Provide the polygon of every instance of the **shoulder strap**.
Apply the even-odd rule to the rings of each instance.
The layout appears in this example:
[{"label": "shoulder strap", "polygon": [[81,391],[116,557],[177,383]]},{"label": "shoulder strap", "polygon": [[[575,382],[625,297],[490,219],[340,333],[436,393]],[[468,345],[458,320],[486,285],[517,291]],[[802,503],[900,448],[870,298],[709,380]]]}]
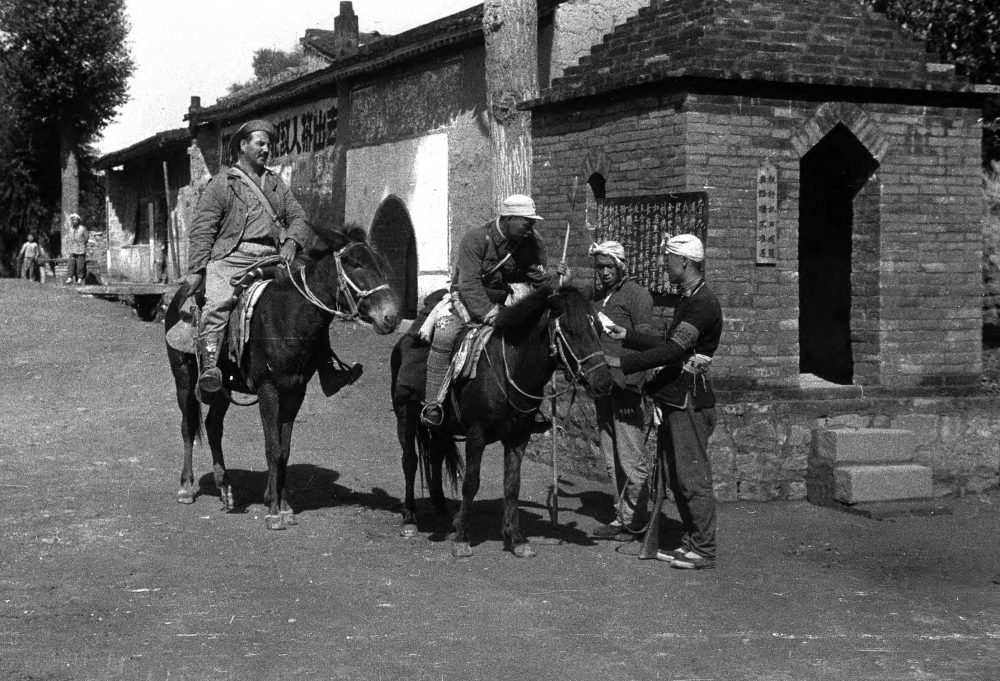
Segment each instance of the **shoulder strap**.
[{"label": "shoulder strap", "polygon": [[258,184],[251,179],[238,165],[231,166],[242,182],[248,186],[260,202],[265,212],[272,221],[280,228],[281,225],[275,210],[273,206]]}]

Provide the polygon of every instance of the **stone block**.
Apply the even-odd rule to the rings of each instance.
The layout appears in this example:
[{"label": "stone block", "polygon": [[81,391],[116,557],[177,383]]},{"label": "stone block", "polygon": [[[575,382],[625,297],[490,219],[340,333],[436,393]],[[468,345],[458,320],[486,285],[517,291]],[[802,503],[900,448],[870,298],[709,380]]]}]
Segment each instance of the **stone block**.
[{"label": "stone block", "polygon": [[871,466],[861,465],[839,466],[834,469],[834,499],[839,502],[849,504],[868,502],[890,501],[931,498],[933,495],[932,472],[929,467],[911,464],[901,465],[881,465]]},{"label": "stone block", "polygon": [[817,455],[830,461],[835,465],[852,463],[869,464],[906,463],[912,461],[915,447],[917,442],[913,433],[907,430],[889,429],[859,428],[861,429],[834,429],[818,430],[815,442]]}]

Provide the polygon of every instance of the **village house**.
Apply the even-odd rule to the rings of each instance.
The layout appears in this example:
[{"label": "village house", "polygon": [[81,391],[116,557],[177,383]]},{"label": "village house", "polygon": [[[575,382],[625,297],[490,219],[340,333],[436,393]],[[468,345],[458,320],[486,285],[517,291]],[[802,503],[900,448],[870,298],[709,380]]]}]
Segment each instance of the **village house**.
[{"label": "village house", "polygon": [[[993,401],[975,389],[982,369],[982,259],[980,153],[982,101],[997,89],[970,85],[927,54],[921,42],[893,22],[851,0],[569,0],[540,0],[538,20],[539,97],[520,105],[532,112],[533,187],[550,253],[559,253],[566,224],[570,225],[569,260],[578,273],[590,271],[586,248],[595,240],[618,237],[632,253],[635,275],[655,293],[659,324],[668,321],[676,297],[662,277],[660,244],[669,235],[691,230],[706,239],[706,274],[727,315],[723,343],[711,369],[721,392],[720,423],[711,445],[717,495],[721,500],[810,498],[819,503],[857,503],[876,496],[888,500],[994,487],[997,481],[1000,425]],[[224,165],[228,139],[245,120],[265,116],[280,128],[274,163],[315,222],[359,224],[391,263],[407,316],[415,313],[424,295],[447,283],[452,249],[464,233],[494,215],[482,5],[393,36],[362,35],[350,2],[341,2],[334,31],[308,30],[302,42],[317,68],[293,78],[204,106],[193,96],[188,121],[189,184],[163,205],[176,207],[176,234],[181,241],[201,187]],[[591,448],[592,417],[579,404],[570,415],[569,449]],[[135,209],[125,208],[133,232],[122,231],[122,247],[142,252]],[[888,452],[882,460],[859,462],[847,456],[849,429],[856,449]],[[142,150],[152,168],[163,153],[155,144]]]},{"label": "village house", "polygon": [[178,278],[186,272],[187,248],[185,213],[178,209],[178,201],[184,197],[190,183],[189,162],[187,151],[191,135],[186,127],[158,133],[126,148],[104,155],[94,163],[95,168],[105,172],[107,192],[107,240],[105,253],[107,274],[104,284],[118,281],[159,283]]}]

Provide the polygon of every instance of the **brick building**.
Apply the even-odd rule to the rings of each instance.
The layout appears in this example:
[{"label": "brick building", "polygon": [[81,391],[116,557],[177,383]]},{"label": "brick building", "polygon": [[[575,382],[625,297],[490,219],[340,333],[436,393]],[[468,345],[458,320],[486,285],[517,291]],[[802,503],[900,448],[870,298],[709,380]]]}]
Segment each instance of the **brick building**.
[{"label": "brick building", "polygon": [[[575,176],[588,183],[591,205],[611,198],[702,191],[707,199],[707,272],[727,311],[726,335],[717,373],[732,384],[795,387],[808,373],[838,384],[901,387],[975,382],[981,369],[981,233],[980,125],[982,98],[994,89],[968,86],[947,66],[930,62],[922,44],[888,19],[851,1],[656,0],[615,30],[532,104],[536,196],[549,213],[601,231],[583,201],[568,205],[567,178]],[[578,261],[591,234],[581,229],[575,242]]]}]

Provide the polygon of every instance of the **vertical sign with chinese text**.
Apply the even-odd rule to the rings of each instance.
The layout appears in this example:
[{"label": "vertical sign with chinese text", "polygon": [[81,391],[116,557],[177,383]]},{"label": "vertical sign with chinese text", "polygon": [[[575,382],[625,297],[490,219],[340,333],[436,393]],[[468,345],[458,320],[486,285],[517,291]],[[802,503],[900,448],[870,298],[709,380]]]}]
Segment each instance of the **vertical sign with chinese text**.
[{"label": "vertical sign with chinese text", "polygon": [[777,219],[778,213],[777,204],[777,171],[775,166],[768,161],[760,166],[757,175],[756,230],[756,265],[775,265],[777,261]]}]

